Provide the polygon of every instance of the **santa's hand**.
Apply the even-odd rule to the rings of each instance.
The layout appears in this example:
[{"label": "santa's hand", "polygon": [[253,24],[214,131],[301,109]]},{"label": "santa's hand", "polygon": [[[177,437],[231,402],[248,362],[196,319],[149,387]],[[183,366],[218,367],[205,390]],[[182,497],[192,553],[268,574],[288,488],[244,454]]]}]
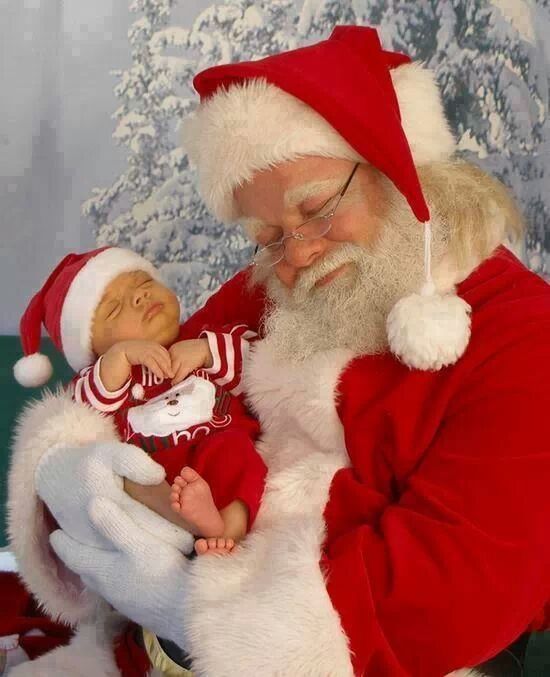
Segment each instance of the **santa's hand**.
[{"label": "santa's hand", "polygon": [[110,550],[102,550],[79,543],[60,530],[54,532],[50,538],[52,547],[65,564],[81,577],[86,586],[108,601],[121,613],[159,635],[181,644],[182,640],[185,574],[188,563],[180,551],[139,528],[128,514],[118,505],[109,499],[97,498],[92,501],[89,512],[91,521],[105,540],[110,543]]},{"label": "santa's hand", "polygon": [[123,489],[123,477],[143,485],[156,485],[163,481],[165,476],[164,469],[156,463],[141,449],[136,446],[115,441],[109,441],[76,447],[58,446],[51,448],[42,458],[36,470],[35,479],[37,493],[46,504],[61,528],[70,536],[81,543],[100,548],[112,548],[111,544],[96,530],[89,517],[88,509],[92,501],[98,497],[108,498],[121,506],[143,528],[186,552],[193,548],[193,538],[188,532],[165,520],[127,495]]}]

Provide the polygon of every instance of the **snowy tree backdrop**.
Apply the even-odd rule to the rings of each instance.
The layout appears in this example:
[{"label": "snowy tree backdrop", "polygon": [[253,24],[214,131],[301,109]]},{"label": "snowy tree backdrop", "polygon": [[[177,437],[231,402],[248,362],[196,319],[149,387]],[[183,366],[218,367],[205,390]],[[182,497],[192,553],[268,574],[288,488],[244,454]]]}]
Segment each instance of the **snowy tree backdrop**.
[{"label": "snowy tree backdrop", "polygon": [[130,7],[136,18],[128,33],[133,65],[128,70],[116,72],[118,80],[115,91],[121,105],[115,112],[114,141],[126,148],[127,167],[107,188],[95,189],[82,208],[96,231],[98,243],[131,247],[157,263],[182,300],[185,316],[192,312],[216,288],[247,261],[251,249],[240,229],[224,229],[207,213],[198,196],[193,172],[178,144],[178,123],[196,106],[197,98],[192,89],[192,77],[201,69],[219,63],[260,58],[274,52],[306,44],[328,36],[336,23],[351,23],[378,27],[384,47],[406,52],[435,70],[443,92],[446,109],[463,155],[501,178],[513,191],[523,208],[529,228],[524,256],[531,268],[542,274],[550,274],[550,127],[549,116],[550,44],[550,0],[415,0],[222,0],[201,11],[191,26],[178,26],[174,18],[178,0],[132,0]]}]

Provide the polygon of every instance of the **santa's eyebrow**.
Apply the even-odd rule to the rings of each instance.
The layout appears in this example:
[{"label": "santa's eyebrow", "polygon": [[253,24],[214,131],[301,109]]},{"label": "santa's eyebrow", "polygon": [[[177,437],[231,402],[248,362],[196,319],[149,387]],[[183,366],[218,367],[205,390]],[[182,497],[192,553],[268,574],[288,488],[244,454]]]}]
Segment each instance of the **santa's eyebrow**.
[{"label": "santa's eyebrow", "polygon": [[286,207],[294,206],[319,193],[326,190],[332,190],[336,193],[340,186],[340,180],[335,178],[325,179],[326,180],[308,182],[295,187],[289,190],[285,193],[284,202]]},{"label": "santa's eyebrow", "polygon": [[[335,196],[340,186],[339,180],[334,177],[329,179],[312,181],[293,188],[286,192],[284,198],[284,202],[286,207],[294,206],[307,199],[323,191],[328,190],[334,191]],[[241,217],[238,222],[249,232],[253,234],[262,228],[269,227],[275,227],[256,217]]]}]

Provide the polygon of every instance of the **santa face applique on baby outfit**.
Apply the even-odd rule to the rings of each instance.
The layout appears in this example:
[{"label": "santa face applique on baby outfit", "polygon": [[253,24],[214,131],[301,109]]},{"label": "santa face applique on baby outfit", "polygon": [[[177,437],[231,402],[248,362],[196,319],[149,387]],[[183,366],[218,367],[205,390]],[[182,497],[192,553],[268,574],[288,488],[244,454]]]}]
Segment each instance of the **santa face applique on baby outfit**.
[{"label": "santa face applique on baby outfit", "polygon": [[232,417],[228,411],[230,395],[220,387],[211,382],[204,370],[199,370],[182,382],[166,389],[168,381],[159,381],[145,390],[145,396],[152,395],[142,404],[132,404],[117,415],[119,430],[123,435],[126,442],[134,443],[152,453],[157,450],[177,445],[180,440],[191,441],[207,435],[213,430],[218,430],[225,427],[231,423]]},{"label": "santa face applique on baby outfit", "polygon": [[215,385],[201,377],[191,376],[172,387],[164,393],[151,399],[145,403],[134,407],[128,411],[128,422],[134,432],[146,436],[155,436],[164,437],[170,435],[178,436],[192,427],[208,421],[212,418],[215,404]]}]

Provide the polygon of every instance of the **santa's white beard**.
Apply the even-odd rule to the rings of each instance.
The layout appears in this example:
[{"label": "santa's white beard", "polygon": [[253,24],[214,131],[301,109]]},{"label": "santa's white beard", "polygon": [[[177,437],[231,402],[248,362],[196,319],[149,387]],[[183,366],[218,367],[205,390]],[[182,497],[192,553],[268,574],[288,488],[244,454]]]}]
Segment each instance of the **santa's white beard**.
[{"label": "santa's white beard", "polygon": [[[303,271],[297,279],[294,287],[290,289],[283,285],[272,270],[254,271],[253,280],[264,282],[270,302],[263,320],[263,333],[276,358],[286,361],[303,361],[316,352],[337,348],[352,349],[357,355],[383,353],[387,348],[386,319],[389,312],[398,299],[420,288],[424,277],[423,260],[423,228],[418,222],[408,218],[404,223],[401,216],[401,223],[386,222],[381,237],[368,248],[346,242]],[[351,264],[331,282],[322,286],[315,286],[316,282],[344,264]],[[434,236],[433,253],[436,257],[441,245]]]}]

